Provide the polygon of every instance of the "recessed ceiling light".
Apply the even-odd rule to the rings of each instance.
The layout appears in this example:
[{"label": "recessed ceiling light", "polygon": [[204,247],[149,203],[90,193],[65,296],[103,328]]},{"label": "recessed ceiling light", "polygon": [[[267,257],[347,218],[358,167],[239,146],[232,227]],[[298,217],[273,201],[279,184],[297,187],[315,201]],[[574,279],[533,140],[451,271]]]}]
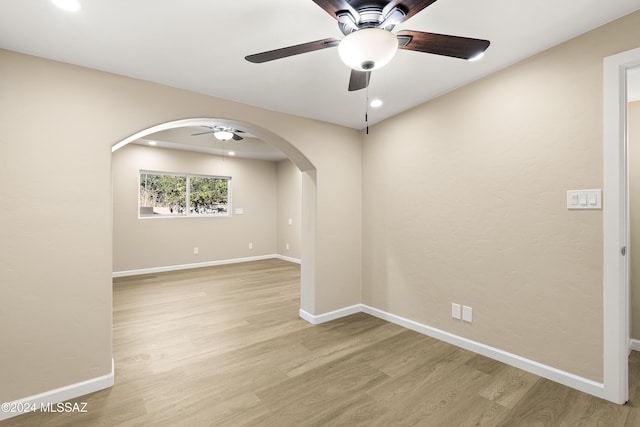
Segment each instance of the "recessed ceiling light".
[{"label": "recessed ceiling light", "polygon": [[230,151],[229,150],[228,155],[233,156],[235,156],[236,153],[234,151]]},{"label": "recessed ceiling light", "polygon": [[74,12],[79,10],[80,8],[80,2],[77,0],[52,0],[53,3],[58,7],[65,10]]},{"label": "recessed ceiling light", "polygon": [[148,144],[153,146],[157,145],[157,142],[155,141],[148,141]]},{"label": "recessed ceiling light", "polygon": [[370,106],[374,108],[377,108],[383,105],[383,101],[379,99],[375,99],[370,102]]}]

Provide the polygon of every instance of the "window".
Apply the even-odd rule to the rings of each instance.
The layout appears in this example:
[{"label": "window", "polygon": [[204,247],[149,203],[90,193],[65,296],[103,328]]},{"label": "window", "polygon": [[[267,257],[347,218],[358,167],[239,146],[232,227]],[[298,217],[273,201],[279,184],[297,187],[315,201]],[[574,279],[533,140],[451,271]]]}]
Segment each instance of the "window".
[{"label": "window", "polygon": [[164,173],[148,171],[140,171],[139,194],[139,217],[196,216],[228,216],[230,211],[229,200],[230,177],[226,177]]}]

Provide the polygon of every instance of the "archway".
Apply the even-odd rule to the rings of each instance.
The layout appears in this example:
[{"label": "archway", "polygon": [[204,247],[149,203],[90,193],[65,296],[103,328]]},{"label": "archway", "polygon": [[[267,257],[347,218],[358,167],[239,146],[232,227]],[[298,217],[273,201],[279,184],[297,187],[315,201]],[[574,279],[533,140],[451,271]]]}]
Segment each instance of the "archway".
[{"label": "archway", "polygon": [[292,144],[278,135],[266,129],[252,124],[239,121],[219,118],[191,118],[167,122],[142,130],[112,146],[112,153],[136,140],[159,131],[182,127],[205,126],[221,125],[244,130],[252,134],[282,151],[302,173],[302,207],[301,230],[301,265],[300,306],[301,310],[310,311],[313,305],[315,285],[315,256],[316,192],[316,171],[314,165]]}]

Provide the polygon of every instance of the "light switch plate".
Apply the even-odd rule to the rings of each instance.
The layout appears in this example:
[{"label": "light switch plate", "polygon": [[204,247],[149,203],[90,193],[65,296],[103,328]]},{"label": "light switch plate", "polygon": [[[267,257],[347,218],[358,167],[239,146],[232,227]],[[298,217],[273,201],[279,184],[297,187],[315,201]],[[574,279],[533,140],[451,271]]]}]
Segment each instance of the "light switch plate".
[{"label": "light switch plate", "polygon": [[567,209],[602,209],[602,189],[590,189],[588,190],[567,190]]},{"label": "light switch plate", "polygon": [[468,322],[472,322],[472,307],[464,306],[462,308],[462,320]]},{"label": "light switch plate", "polygon": [[460,304],[452,303],[452,317],[456,319],[461,319],[461,306]]}]

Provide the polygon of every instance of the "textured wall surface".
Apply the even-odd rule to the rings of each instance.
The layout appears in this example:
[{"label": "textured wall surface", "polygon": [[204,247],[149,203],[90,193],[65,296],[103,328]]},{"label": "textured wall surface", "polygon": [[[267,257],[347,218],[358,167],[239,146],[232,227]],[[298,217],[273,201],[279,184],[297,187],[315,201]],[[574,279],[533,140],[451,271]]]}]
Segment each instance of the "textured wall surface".
[{"label": "textured wall surface", "polygon": [[[602,85],[603,57],[636,47],[640,36],[640,13],[635,13],[553,48],[495,74],[374,126],[363,141],[363,303],[596,381],[603,381],[603,310],[602,210],[572,211],[566,209],[566,190],[602,188]],[[452,302],[473,307],[474,321],[470,324],[451,319]]]},{"label": "textured wall surface", "polygon": [[[277,162],[272,162],[215,156],[129,144],[113,154],[114,230],[114,272],[188,264],[265,255],[276,254]],[[228,217],[176,218],[138,218],[138,174],[140,170],[224,176],[231,177],[232,214]],[[243,208],[243,215],[237,215],[233,212],[237,208]],[[198,248],[199,254],[193,254],[194,246]],[[252,243],[253,249],[248,249],[248,243]]]},{"label": "textured wall surface", "polygon": [[301,253],[300,249],[301,239],[301,216],[302,202],[301,198],[302,192],[301,172],[288,160],[278,161],[277,168],[278,183],[277,190],[277,224],[276,228],[277,236],[277,240],[276,245],[278,254],[295,259],[301,259]]},{"label": "textured wall surface", "polygon": [[308,266],[304,267],[301,304],[311,313],[322,313],[358,303],[360,299],[361,200],[360,139],[356,131],[329,124],[278,113],[146,82],[6,51],[0,50],[0,177],[3,182],[0,215],[0,289],[0,333],[2,337],[0,373],[0,402],[12,401],[109,374],[111,370],[112,206],[111,147],[131,135],[160,124],[187,118],[222,118],[250,124],[274,137],[272,141],[316,178],[309,183],[316,208],[312,215],[313,247],[306,249]]}]

